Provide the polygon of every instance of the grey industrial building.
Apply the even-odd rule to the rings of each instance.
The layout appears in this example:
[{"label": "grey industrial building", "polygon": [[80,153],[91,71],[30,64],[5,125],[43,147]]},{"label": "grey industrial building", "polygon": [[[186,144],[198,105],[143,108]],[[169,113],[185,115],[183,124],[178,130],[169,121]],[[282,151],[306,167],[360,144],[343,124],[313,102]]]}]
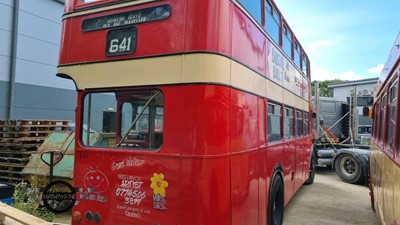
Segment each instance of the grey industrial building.
[{"label": "grey industrial building", "polygon": [[379,78],[377,77],[373,78],[358,80],[341,82],[328,85],[328,89],[330,89],[333,94],[333,98],[337,100],[349,102],[350,97],[354,91],[356,86],[357,94],[357,101],[359,117],[358,120],[359,125],[367,125],[372,126],[372,119],[368,117],[362,115],[362,109],[365,105],[369,107],[372,106],[375,89]]},{"label": "grey industrial building", "polygon": [[76,94],[75,87],[72,81],[60,78],[56,76],[60,45],[62,16],[64,7],[64,0],[0,0],[0,116],[0,120],[5,119],[41,119],[74,120],[76,103]]},{"label": "grey industrial building", "polygon": [[328,87],[332,92],[333,93],[333,97],[338,100],[347,101],[350,96],[351,93],[354,89],[354,87],[357,87],[357,96],[360,97],[373,97],[375,88],[377,84],[378,80],[378,77],[374,78],[373,78],[358,80],[341,82],[339,83],[329,84]]}]

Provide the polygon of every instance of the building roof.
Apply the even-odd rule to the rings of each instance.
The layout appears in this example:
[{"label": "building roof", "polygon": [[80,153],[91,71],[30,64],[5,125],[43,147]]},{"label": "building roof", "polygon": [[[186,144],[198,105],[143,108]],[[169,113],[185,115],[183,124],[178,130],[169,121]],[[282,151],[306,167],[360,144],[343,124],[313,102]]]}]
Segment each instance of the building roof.
[{"label": "building roof", "polygon": [[375,84],[377,83],[379,78],[377,77],[375,78],[371,78],[359,80],[348,81],[337,83],[335,83],[327,85],[329,89],[330,88],[335,88],[349,86],[359,85],[366,84]]}]

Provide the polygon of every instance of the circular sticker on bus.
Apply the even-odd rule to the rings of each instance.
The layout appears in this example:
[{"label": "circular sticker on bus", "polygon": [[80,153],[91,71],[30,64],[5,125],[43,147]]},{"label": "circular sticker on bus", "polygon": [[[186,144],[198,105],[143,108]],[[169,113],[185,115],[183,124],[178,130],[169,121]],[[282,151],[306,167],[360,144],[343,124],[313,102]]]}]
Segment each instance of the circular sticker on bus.
[{"label": "circular sticker on bus", "polygon": [[59,180],[52,182],[46,186],[44,190],[42,199],[44,204],[46,208],[55,213],[63,213],[68,211],[74,206],[76,199],[75,192],[76,194],[75,190],[72,185],[65,181]]}]

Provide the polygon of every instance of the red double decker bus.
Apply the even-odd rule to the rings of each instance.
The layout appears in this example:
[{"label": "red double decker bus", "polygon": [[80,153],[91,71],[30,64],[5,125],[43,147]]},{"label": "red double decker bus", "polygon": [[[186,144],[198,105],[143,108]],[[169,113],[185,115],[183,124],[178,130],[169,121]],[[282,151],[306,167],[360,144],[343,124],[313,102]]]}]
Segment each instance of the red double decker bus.
[{"label": "red double decker bus", "polygon": [[78,188],[77,201],[72,211],[72,224],[155,224],[166,225],[187,224],[196,225],[282,224],[284,207],[303,183],[313,183],[314,171],[311,161],[312,147],[310,131],[310,78],[308,57],[272,0],[226,0],[68,0],[63,18],[63,31],[58,76],[74,80],[78,94],[76,116],[76,142],[74,172],[74,186]]}]

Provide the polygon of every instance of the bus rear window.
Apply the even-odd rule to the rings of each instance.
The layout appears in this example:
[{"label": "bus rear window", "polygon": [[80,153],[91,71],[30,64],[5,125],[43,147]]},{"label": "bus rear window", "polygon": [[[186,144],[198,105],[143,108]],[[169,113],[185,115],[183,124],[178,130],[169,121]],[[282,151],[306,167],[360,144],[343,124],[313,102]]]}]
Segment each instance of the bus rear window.
[{"label": "bus rear window", "polygon": [[162,92],[158,90],[138,90],[134,91],[100,92],[86,94],[83,100],[83,109],[81,142],[86,146],[95,147],[146,150],[155,150],[160,148],[163,142],[164,114],[164,98]]}]

